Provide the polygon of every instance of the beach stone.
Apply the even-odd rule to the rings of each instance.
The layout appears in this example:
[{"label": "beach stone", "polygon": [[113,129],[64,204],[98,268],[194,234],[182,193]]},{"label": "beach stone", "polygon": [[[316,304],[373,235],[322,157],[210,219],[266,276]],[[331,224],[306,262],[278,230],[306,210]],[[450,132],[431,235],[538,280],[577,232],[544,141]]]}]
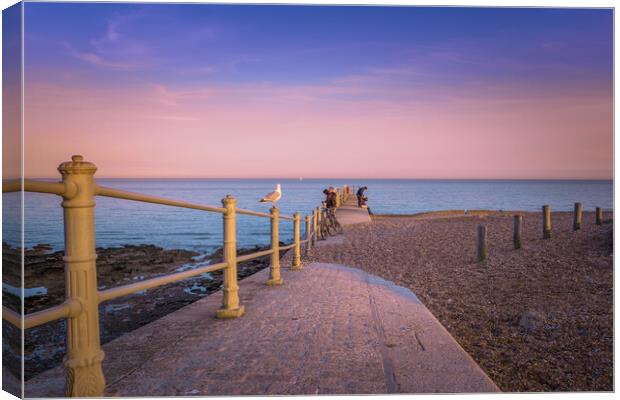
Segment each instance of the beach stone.
[{"label": "beach stone", "polygon": [[523,313],[521,317],[519,323],[519,327],[523,330],[527,332],[532,332],[538,330],[542,325],[544,319],[541,314],[535,311],[530,310]]}]

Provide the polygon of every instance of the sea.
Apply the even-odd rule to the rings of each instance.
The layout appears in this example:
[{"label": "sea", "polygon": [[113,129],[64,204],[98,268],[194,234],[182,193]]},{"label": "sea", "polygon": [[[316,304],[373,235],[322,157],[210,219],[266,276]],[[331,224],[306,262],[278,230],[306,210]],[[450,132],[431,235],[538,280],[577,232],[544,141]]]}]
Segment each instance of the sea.
[{"label": "sea", "polygon": [[[257,202],[261,197],[274,189],[276,183],[281,183],[283,195],[278,204],[281,214],[291,215],[297,211],[307,216],[323,199],[322,189],[330,186],[339,187],[345,184],[352,186],[367,186],[368,205],[374,214],[412,214],[421,212],[452,209],[476,209],[538,211],[543,204],[549,204],[553,211],[572,211],[575,202],[581,202],[585,212],[601,207],[607,210],[613,210],[613,180],[449,180],[341,179],[336,180],[316,179],[273,180],[265,179],[97,179],[99,185],[135,192],[208,205],[221,206],[221,199],[230,194],[238,199],[238,207],[268,213],[271,205]],[[96,243],[98,247],[115,247],[131,244],[151,244],[170,249],[188,249],[203,254],[210,253],[222,245],[223,227],[222,214],[102,197],[96,197]],[[29,248],[39,244],[49,244],[57,251],[63,248],[63,220],[60,196],[35,193],[24,193],[24,245]],[[237,223],[237,242],[239,248],[267,245],[270,240],[270,222],[267,218],[239,215]],[[5,193],[3,197],[3,241],[13,246],[20,246],[20,193]],[[282,220],[280,226],[281,242],[291,242],[293,237],[293,222]]]}]

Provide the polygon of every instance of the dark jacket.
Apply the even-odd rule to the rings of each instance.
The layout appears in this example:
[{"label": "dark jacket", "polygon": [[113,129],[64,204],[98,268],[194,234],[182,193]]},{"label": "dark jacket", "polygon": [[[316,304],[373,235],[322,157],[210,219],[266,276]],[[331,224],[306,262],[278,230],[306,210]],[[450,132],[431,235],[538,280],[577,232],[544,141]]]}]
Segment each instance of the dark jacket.
[{"label": "dark jacket", "polygon": [[329,208],[335,208],[336,206],[336,198],[337,194],[334,192],[329,192],[327,193],[326,202],[326,207]]},{"label": "dark jacket", "polygon": [[365,187],[360,187],[357,192],[357,196],[363,196],[366,189]]}]

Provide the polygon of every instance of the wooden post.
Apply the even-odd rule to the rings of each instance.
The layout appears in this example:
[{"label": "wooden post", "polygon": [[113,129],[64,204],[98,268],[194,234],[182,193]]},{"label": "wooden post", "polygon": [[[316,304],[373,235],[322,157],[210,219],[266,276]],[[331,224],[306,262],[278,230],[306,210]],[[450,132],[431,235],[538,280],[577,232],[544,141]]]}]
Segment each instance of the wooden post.
[{"label": "wooden post", "polygon": [[551,231],[552,227],[551,222],[551,215],[550,206],[545,204],[542,208],[543,214],[543,238],[547,239],[552,237],[551,236]]},{"label": "wooden post", "polygon": [[522,246],[521,238],[522,228],[522,215],[514,215],[514,229],[513,238],[514,248],[519,250]]},{"label": "wooden post", "polygon": [[602,221],[603,217],[602,208],[600,207],[596,207],[596,225],[602,225]]},{"label": "wooden post", "polygon": [[281,276],[280,266],[279,233],[279,209],[274,206],[270,210],[272,215],[271,224],[271,248],[273,251],[271,258],[270,276],[266,284],[270,286],[280,285],[283,284],[283,279]]},{"label": "wooden post", "polygon": [[573,230],[579,230],[581,226],[582,216],[582,204],[578,202],[577,201],[574,205],[574,213]]},{"label": "wooden post", "polygon": [[75,316],[67,319],[67,354],[64,364],[66,370],[65,397],[104,397],[105,379],[101,365],[105,355],[100,346],[96,260],[95,229],[95,186],[94,175],[97,169],[94,164],[83,160],[81,155],[73,155],[72,161],[62,163],[58,168],[66,187],[72,187],[76,189],[71,191],[72,195],[64,195],[62,204],[64,216],[65,252],[63,259],[65,263],[66,299],[78,302],[81,306],[81,312]]},{"label": "wooden post", "polygon": [[479,225],[477,229],[477,259],[479,263],[485,260],[487,256],[487,231],[485,225]]},{"label": "wooden post", "polygon": [[223,215],[224,245],[224,261],[228,266],[224,269],[223,298],[222,307],[217,311],[216,318],[234,318],[242,316],[245,310],[244,306],[240,305],[238,292],[237,269],[236,242],[236,206],[237,200],[233,197],[229,195],[221,201],[226,210]]}]

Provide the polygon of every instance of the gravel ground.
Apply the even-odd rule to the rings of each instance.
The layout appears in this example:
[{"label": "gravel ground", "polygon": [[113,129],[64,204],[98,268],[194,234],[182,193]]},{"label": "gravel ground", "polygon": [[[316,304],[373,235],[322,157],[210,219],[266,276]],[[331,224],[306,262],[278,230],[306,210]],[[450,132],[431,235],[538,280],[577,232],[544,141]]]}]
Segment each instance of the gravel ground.
[{"label": "gravel ground", "polygon": [[[360,268],[413,290],[462,346],[479,364],[503,391],[613,391],[613,226],[610,212],[602,226],[594,225],[594,213],[584,212],[581,231],[572,231],[572,213],[557,212],[552,215],[553,237],[543,241],[541,213],[523,213],[523,248],[515,251],[512,244],[513,213],[494,213],[478,216],[427,215],[420,217],[378,217],[372,223],[355,225],[345,228],[345,244],[323,246],[313,249],[305,260],[340,263]],[[486,262],[476,263],[476,226],[485,223],[488,231],[489,255]]]}]

